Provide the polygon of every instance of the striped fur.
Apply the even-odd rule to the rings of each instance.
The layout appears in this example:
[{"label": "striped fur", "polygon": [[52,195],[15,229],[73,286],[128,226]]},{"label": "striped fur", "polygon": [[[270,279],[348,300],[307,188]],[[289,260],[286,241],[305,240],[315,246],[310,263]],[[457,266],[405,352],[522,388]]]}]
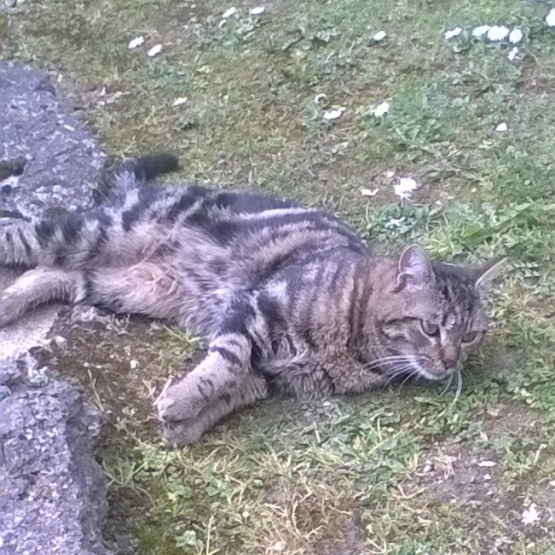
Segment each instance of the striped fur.
[{"label": "striped fur", "polygon": [[68,213],[60,218],[35,221],[13,219],[0,229],[0,263],[29,268],[23,275],[0,295],[0,325],[7,325],[33,307],[52,300],[99,305],[121,313],[140,313],[151,317],[169,319],[206,337],[208,348],[205,359],[180,381],[169,381],[156,402],[166,440],[177,445],[193,442],[217,421],[234,410],[268,396],[273,391],[308,398],[361,392],[383,384],[398,375],[413,374],[437,380],[456,372],[486,331],[485,297],[499,266],[496,260],[480,270],[466,270],[456,266],[430,262],[420,247],[410,245],[399,258],[375,257],[350,227],[322,210],[303,207],[293,201],[238,191],[222,191],[191,185],[165,189],[150,182],[156,174],[175,167],[177,161],[169,156],[153,156],[125,162],[116,168],[101,205],[88,211]]}]

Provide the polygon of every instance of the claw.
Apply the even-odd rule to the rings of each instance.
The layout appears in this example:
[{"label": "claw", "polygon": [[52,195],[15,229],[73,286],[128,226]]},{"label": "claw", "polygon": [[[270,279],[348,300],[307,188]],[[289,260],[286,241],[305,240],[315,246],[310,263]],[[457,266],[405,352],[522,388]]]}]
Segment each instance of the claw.
[{"label": "claw", "polygon": [[[154,406],[158,411],[160,414],[160,408],[159,406],[162,398],[168,389],[172,385],[173,381],[173,377],[170,377],[166,382],[161,392],[154,402],[153,404]],[[160,420],[163,421],[165,420],[159,415]]]},{"label": "claw", "polygon": [[162,426],[160,431],[162,440],[167,447],[175,449],[182,447],[189,444],[197,442],[202,436],[204,432],[204,429],[201,424],[194,419],[188,419],[184,420],[167,423]]},{"label": "claw", "polygon": [[158,412],[158,418],[165,423],[169,421],[179,421],[196,417],[207,403],[201,399],[195,398],[191,391],[189,383],[185,380],[170,378],[165,385],[162,391],[154,403],[155,408]]}]

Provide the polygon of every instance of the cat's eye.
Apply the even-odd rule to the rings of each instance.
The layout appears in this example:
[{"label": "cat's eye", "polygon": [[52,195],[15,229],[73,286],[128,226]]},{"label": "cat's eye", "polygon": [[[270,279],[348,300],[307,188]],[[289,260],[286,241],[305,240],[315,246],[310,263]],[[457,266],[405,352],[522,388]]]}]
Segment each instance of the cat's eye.
[{"label": "cat's eye", "polygon": [[465,343],[473,343],[479,336],[479,332],[477,331],[468,331],[462,338],[462,342]]},{"label": "cat's eye", "polygon": [[423,320],[421,320],[421,326],[422,330],[426,335],[431,336],[437,336],[439,333],[439,328],[437,325],[427,321]]}]

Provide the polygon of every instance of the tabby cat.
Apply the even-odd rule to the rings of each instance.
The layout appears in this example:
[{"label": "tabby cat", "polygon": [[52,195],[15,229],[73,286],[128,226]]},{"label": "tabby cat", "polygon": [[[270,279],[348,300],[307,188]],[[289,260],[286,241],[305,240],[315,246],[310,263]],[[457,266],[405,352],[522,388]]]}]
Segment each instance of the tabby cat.
[{"label": "tabby cat", "polygon": [[477,270],[431,261],[418,245],[408,246],[398,258],[377,258],[351,228],[327,212],[302,206],[293,201],[246,192],[216,190],[193,185],[166,189],[151,183],[155,175],[177,168],[175,156],[160,154],[122,162],[111,174],[111,187],[96,208],[35,221],[10,219],[0,232],[0,263],[29,269],[0,295],[0,326],[9,324],[32,307],[50,301],[99,305],[120,313],[134,313],[171,320],[207,338],[206,358],[182,379],[169,381],[155,402],[167,443],[177,446],[193,442],[225,415],[276,392],[306,398],[362,392],[384,384],[397,375],[412,375],[439,381],[459,371],[468,354],[476,348],[487,330],[486,297],[502,261],[494,260]]}]

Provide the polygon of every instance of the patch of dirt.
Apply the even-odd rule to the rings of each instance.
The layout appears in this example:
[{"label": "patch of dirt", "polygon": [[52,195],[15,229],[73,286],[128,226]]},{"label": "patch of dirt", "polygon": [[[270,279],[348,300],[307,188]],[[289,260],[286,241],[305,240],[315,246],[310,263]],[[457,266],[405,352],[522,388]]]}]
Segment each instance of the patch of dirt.
[{"label": "patch of dirt", "polygon": [[348,497],[344,491],[337,490],[333,484],[321,482],[315,490],[306,490],[304,496],[299,492],[304,489],[286,476],[276,476],[273,482],[267,489],[266,502],[276,507],[289,508],[281,516],[287,523],[287,527],[291,528],[296,534],[310,539],[314,555],[359,555],[365,552],[366,538],[366,531],[362,517],[363,509],[356,501]]},{"label": "patch of dirt", "polygon": [[488,451],[484,452],[479,458],[472,454],[467,446],[461,443],[451,442],[446,442],[439,445],[430,453],[425,461],[416,471],[414,489],[422,488],[436,497],[443,502],[448,503],[467,504],[495,506],[500,500],[497,496],[497,483],[495,453]]},{"label": "patch of dirt", "polygon": [[541,426],[547,422],[546,417],[538,412],[513,402],[506,402],[487,409],[484,421],[484,431],[491,437],[495,437],[501,433],[522,434],[530,435],[531,429]]},{"label": "patch of dirt", "polygon": [[326,528],[322,538],[315,546],[315,555],[359,555],[363,553],[365,548],[366,540],[365,528],[360,514],[357,510],[344,513],[338,513],[337,518],[332,526]]},{"label": "patch of dirt", "polygon": [[[536,471],[533,467],[516,481],[506,460],[500,460],[494,449],[472,448],[471,444],[449,439],[436,444],[423,455],[421,464],[417,467],[411,480],[402,486],[402,491],[411,499],[411,503],[417,506],[423,505],[430,516],[446,511],[452,506],[464,514],[464,527],[482,538],[482,545],[489,545],[487,553],[498,554],[512,553],[507,546],[517,537],[527,541],[533,541],[543,537],[546,528],[527,526],[522,522],[523,510],[533,502],[539,506],[545,522],[545,507],[552,507],[555,502],[555,489],[535,479]],[[519,437],[531,437],[534,428],[538,434],[543,421],[535,412],[524,407],[510,404],[495,406],[485,418],[484,425],[488,437],[500,437],[508,435]],[[551,456],[546,452],[543,458]]]},{"label": "patch of dirt", "polygon": [[535,60],[530,57],[525,57],[520,66],[520,74],[515,83],[516,90],[523,96],[527,98],[533,97],[536,98],[547,98],[553,90],[555,83],[555,79],[550,75],[541,72],[542,68],[538,66]]},{"label": "patch of dirt", "polygon": [[[455,440],[446,440],[435,445],[428,453],[423,463],[417,469],[415,478],[417,486],[437,496],[444,502],[478,502],[492,507],[496,505],[508,508],[499,484],[497,468],[499,464],[498,457],[493,449],[487,449],[480,452],[470,450],[471,446]],[[483,430],[489,438],[499,438],[502,434],[520,437],[539,436],[541,427],[546,423],[546,419],[536,412],[515,403],[500,404],[486,410],[483,425]]]},{"label": "patch of dirt", "polygon": [[55,372],[78,383],[86,392],[90,400],[94,403],[112,420],[124,413],[126,409],[135,409],[140,415],[145,424],[151,422],[152,403],[155,389],[159,389],[161,382],[185,362],[168,344],[168,329],[162,324],[137,317],[115,317],[91,308],[83,310],[81,314],[68,308],[51,331],[54,339],[49,349],[43,349],[37,354],[39,362],[47,365]]},{"label": "patch of dirt", "polygon": [[111,316],[97,316],[91,321],[71,321],[69,314],[58,322],[53,332],[54,340],[50,348],[41,350],[38,354],[39,362],[48,366],[54,371],[79,383],[93,402],[112,420],[127,410],[135,410],[140,421],[150,428],[153,423],[152,404],[155,389],[159,388],[165,373],[168,377],[181,361],[173,359],[165,349],[164,342],[168,336],[167,329],[161,325],[140,319],[118,318]]},{"label": "patch of dirt", "polygon": [[507,554],[506,546],[498,541],[500,537],[510,536],[509,528],[518,527],[522,499],[518,496],[508,497],[504,495],[499,480],[496,459],[493,452],[485,451],[478,457],[464,444],[449,441],[438,445],[428,454],[428,458],[416,470],[414,478],[404,489],[413,500],[412,505],[424,504],[427,517],[434,519],[434,515],[454,511],[464,511],[464,528],[470,535],[481,537],[481,546],[489,546],[485,552],[495,555]]}]

